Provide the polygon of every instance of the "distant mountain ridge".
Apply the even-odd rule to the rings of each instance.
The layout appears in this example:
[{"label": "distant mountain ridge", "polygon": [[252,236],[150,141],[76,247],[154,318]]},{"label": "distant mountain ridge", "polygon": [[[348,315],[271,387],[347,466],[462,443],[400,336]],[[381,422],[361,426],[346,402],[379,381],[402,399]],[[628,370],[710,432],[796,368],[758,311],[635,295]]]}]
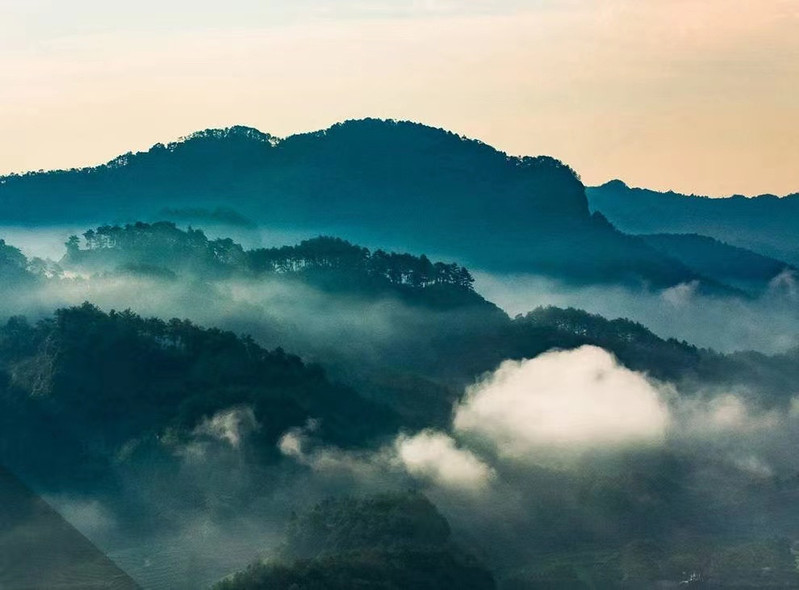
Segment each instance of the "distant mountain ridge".
[{"label": "distant mountain ridge", "polygon": [[591,215],[584,187],[575,171],[551,157],[512,157],[478,141],[416,123],[365,119],[337,124],[326,130],[280,139],[247,127],[203,131],[168,145],[158,144],[146,152],[123,155],[100,167],[0,177],[0,218],[7,223],[84,223],[88,225],[150,219],[163,209],[231,209],[264,227],[310,230],[364,243],[395,244],[412,251],[427,251],[484,269],[539,273],[574,282],[630,282],[667,286],[701,278],[677,261],[662,255],[639,239],[618,233],[602,216]]},{"label": "distant mountain ridge", "polygon": [[754,295],[764,292],[776,286],[780,278],[797,273],[797,268],[779,260],[705,236],[697,234],[647,234],[640,237],[648,244],[666,255],[676,259],[693,270],[720,283],[727,284]]},{"label": "distant mountain ridge", "polygon": [[631,188],[618,179],[600,186],[587,188],[586,193],[592,210],[601,211],[621,231],[634,234],[674,233],[685,234],[700,234],[799,266],[799,193],[784,196],[764,195],[754,197],[734,196],[726,198],[714,198],[668,192],[659,192],[641,188]]}]

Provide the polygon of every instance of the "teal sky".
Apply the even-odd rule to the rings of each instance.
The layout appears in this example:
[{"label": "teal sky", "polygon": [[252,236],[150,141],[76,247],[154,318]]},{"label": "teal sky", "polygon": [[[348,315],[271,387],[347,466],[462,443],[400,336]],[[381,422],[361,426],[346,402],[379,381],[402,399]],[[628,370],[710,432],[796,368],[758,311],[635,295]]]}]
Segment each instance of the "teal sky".
[{"label": "teal sky", "polygon": [[476,137],[513,154],[553,154],[576,168],[590,185],[619,176],[630,184],[714,195],[799,192],[799,2],[792,0],[522,0],[504,2],[429,0],[353,0],[229,1],[145,0],[124,3],[93,0],[0,0],[0,172],[92,164],[206,127],[245,124],[279,135],[325,127],[341,119],[374,116],[416,120]]}]

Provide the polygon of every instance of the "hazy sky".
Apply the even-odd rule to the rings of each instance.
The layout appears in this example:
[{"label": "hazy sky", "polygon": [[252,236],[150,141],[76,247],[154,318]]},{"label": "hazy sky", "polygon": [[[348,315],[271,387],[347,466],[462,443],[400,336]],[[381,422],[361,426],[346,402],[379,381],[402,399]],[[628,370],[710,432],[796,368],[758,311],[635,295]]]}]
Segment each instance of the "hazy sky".
[{"label": "hazy sky", "polygon": [[799,0],[443,0],[138,0],[132,3],[103,0],[0,0],[0,172],[92,164],[206,127],[246,124],[280,136],[325,127],[342,119],[374,116],[416,120],[476,137],[513,154],[551,154],[571,164],[589,185],[619,177],[633,185],[714,195],[799,192]]}]

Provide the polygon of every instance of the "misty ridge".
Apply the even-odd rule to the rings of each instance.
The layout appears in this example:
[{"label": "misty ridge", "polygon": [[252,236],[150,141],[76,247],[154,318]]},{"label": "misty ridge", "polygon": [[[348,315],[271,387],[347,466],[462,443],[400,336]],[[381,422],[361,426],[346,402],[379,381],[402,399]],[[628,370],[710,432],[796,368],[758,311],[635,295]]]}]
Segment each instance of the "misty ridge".
[{"label": "misty ridge", "polygon": [[[207,131],[90,169],[10,176],[0,179],[0,207],[6,238],[0,242],[0,464],[14,472],[138,584],[146,588],[541,588],[642,588],[673,584],[719,587],[793,587],[799,583],[796,566],[799,420],[799,295],[788,233],[783,248],[767,248],[701,227],[631,227],[600,208],[571,168],[550,158],[513,158],[475,141],[417,124],[364,120],[281,140],[248,128]],[[4,532],[8,544],[26,531],[16,525]]]},{"label": "misty ridge", "polygon": [[796,244],[796,225],[799,220],[799,193],[785,196],[763,195],[749,198],[739,195],[718,199],[692,195],[688,196],[672,192],[662,193],[641,188],[632,188],[617,179],[598,187],[591,187],[586,190],[591,208],[604,212],[621,231],[639,234],[665,233],[684,234],[699,234],[795,264],[799,264],[799,251]]},{"label": "misty ridge", "polygon": [[[245,219],[268,228],[334,235],[368,245],[400,245],[404,250],[432,252],[441,257],[486,270],[535,272],[573,283],[619,283],[665,287],[702,278],[696,272],[637,238],[618,231],[601,212],[591,212],[585,190],[576,172],[551,157],[512,157],[480,142],[416,123],[367,119],[340,123],[325,130],[279,139],[251,128],[239,127],[201,131],[173,144],[157,144],[144,153],[126,154],[95,168],[13,175],[0,178],[0,214],[6,225],[52,225],[163,220],[158,214],[171,209],[182,222],[193,208],[203,218],[210,212],[232,209]],[[726,287],[707,279],[702,286],[711,291],[726,291]]]}]

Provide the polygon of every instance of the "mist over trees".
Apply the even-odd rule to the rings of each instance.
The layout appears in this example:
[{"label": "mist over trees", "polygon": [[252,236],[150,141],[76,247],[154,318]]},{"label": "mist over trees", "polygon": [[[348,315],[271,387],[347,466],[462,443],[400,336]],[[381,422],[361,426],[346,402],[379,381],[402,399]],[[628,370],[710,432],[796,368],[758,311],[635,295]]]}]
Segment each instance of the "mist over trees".
[{"label": "mist over trees", "polygon": [[[60,309],[39,319],[11,316],[0,329],[0,459],[40,490],[92,499],[114,511],[116,526],[144,544],[179,531],[201,516],[221,530],[245,518],[248,532],[288,521],[286,536],[265,561],[254,561],[261,539],[212,563],[204,547],[208,584],[252,562],[251,567],[221,583],[220,588],[253,588],[296,584],[298,588],[423,587],[526,588],[577,585],[584,579],[608,587],[697,576],[723,584],[744,578],[771,585],[794,581],[785,553],[793,521],[787,510],[796,485],[787,462],[766,476],[701,452],[680,437],[663,448],[598,458],[576,470],[508,464],[453,429],[453,410],[469,402],[467,392],[504,362],[522,362],[554,349],[575,350],[588,344],[612,352],[623,366],[680,391],[666,402],[676,415],[720,406],[741,416],[791,416],[793,384],[799,379],[796,351],[770,356],[757,353],[724,354],[653,334],[643,324],[544,305],[512,319],[474,291],[472,274],[460,264],[433,262],[428,257],[366,249],[339,238],[321,237],[285,247],[248,249],[233,240],[166,223],[99,226],[67,241],[63,260],[41,264],[58,272],[38,272],[20,251],[3,243],[8,282],[32,295],[43,290],[118,283],[122,290],[147,288],[155,294],[185,284],[189,292],[219,286],[203,297],[207,315],[226,325],[238,313],[221,294],[247,287],[249,298],[283,283],[294,315],[265,319],[245,314],[233,322],[252,337],[176,319],[146,318],[130,311],[105,311],[89,303]],[[491,476],[485,490],[463,499],[435,483],[437,460],[475,463]],[[442,512],[418,495],[323,501],[324,497],[400,489],[429,490]],[[376,341],[368,323],[358,347],[335,336],[364,321],[366,312],[385,333]],[[343,313],[344,300],[350,308],[322,338],[312,327],[328,309]],[[293,342],[292,353],[264,348],[258,341]],[[429,456],[407,455],[419,452],[412,440],[430,441]],[[687,528],[702,539],[684,539],[676,532]],[[734,401],[717,397],[717,391],[736,391]],[[188,306],[182,286],[173,300]],[[313,364],[291,353],[312,354]],[[721,495],[713,478],[727,486]],[[302,515],[291,521],[291,508]]]},{"label": "mist over trees", "polygon": [[14,409],[39,415],[39,421],[52,423],[62,439],[70,440],[76,449],[96,449],[81,461],[64,467],[60,482],[76,480],[76,485],[86,485],[126,444],[137,440],[145,448],[152,437],[187,438],[205,420],[228,408],[247,408],[258,427],[259,451],[267,461],[275,457],[275,442],[286,429],[303,426],[311,418],[321,421],[318,436],[335,444],[350,445],[389,430],[396,422],[391,412],[361,398],[349,388],[330,383],[319,366],[306,366],[300,359],[281,350],[266,351],[249,338],[214,329],[202,329],[182,320],[143,319],[130,312],[104,313],[88,303],[79,307],[60,310],[52,317],[31,325],[22,318],[11,318],[0,331],[0,359],[6,427],[4,434],[5,463],[15,466],[36,481],[54,476],[44,465],[25,465],[32,457],[46,462],[46,455],[61,452],[38,433],[15,426]]},{"label": "mist over trees", "polygon": [[247,250],[229,238],[209,239],[202,230],[189,228],[184,231],[171,222],[138,223],[121,226],[103,226],[84,232],[83,241],[72,235],[66,243],[66,253],[60,264],[65,268],[85,271],[138,272],[158,274],[184,272],[208,279],[239,277],[267,278],[271,275],[296,277],[322,288],[339,291],[377,292],[388,291],[432,304],[445,304],[448,299],[466,304],[481,304],[473,289],[474,279],[466,268],[455,263],[431,262],[425,255],[415,256],[359,247],[339,238],[321,237],[303,241],[295,246]]},{"label": "mist over trees", "polygon": [[[669,225],[634,236],[613,208],[597,210],[574,170],[550,157],[511,157],[486,145],[442,130],[404,122],[363,120],[281,140],[246,127],[206,131],[92,168],[0,178],[0,214],[10,221],[73,223],[92,228],[67,238],[59,261],[37,259],[0,239],[0,462],[47,496],[144,585],[153,588],[387,588],[623,588],[704,584],[708,587],[792,587],[798,584],[795,564],[797,475],[799,348],[782,342],[776,354],[745,350],[729,354],[651,331],[647,322],[613,319],[531,296],[514,318],[481,295],[479,277],[488,269],[510,283],[525,275],[548,277],[567,288],[591,286],[595,298],[646,292],[676,313],[703,313],[703,306],[743,302],[758,314],[780,305],[790,331],[796,269],[788,249],[757,235],[731,240],[732,221],[694,230]],[[283,246],[250,238],[266,227],[319,236]],[[175,221],[209,223],[205,230],[180,226]],[[162,557],[163,576],[148,565]],[[708,315],[704,330],[719,330]],[[382,248],[399,242],[405,252]]]}]

